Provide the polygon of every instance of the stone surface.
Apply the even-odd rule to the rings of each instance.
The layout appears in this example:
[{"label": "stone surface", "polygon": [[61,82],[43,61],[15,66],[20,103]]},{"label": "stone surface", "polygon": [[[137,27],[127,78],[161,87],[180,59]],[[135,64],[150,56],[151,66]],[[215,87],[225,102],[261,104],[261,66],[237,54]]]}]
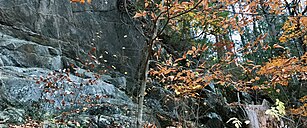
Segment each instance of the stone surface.
[{"label": "stone surface", "polygon": [[[3,123],[22,123],[26,115],[36,113],[46,117],[69,110],[85,110],[77,117],[87,116],[92,122],[95,117],[96,119],[97,125],[111,125],[115,122],[122,126],[132,126],[135,122],[135,118],[137,105],[122,91],[117,88],[113,85],[102,81],[105,79],[111,79],[111,77],[106,75],[102,76],[103,77],[93,84],[85,84],[90,78],[85,79],[69,74],[70,81],[65,80],[63,81],[54,82],[54,84],[60,85],[62,89],[55,90],[52,94],[44,92],[46,88],[46,82],[41,82],[37,83],[37,80],[33,80],[36,78],[58,78],[47,75],[54,73],[54,71],[42,68],[23,68],[12,66],[2,66],[0,69],[1,74],[0,79],[0,89],[2,93],[0,95],[0,121],[6,121]],[[75,99],[80,99],[81,105],[75,104],[72,106],[68,103]],[[87,96],[92,96],[88,102],[85,102]],[[118,81],[112,81],[122,84],[123,78]],[[51,103],[43,99],[52,100],[56,102]],[[26,113],[25,110],[33,110],[27,112],[34,112],[32,113]],[[74,92],[75,95],[69,95],[70,92]],[[63,99],[66,104],[65,105],[61,104]],[[75,89],[76,86],[83,89]],[[65,96],[60,94],[66,92]],[[21,113],[20,116],[16,116],[16,114]],[[101,98],[96,99],[97,95]],[[85,83],[81,86],[82,81]],[[56,73],[60,75],[64,73]],[[103,119],[99,116],[105,117]],[[107,120],[108,124],[105,120]],[[61,109],[54,109],[59,108]],[[17,111],[10,111],[15,110]]]},{"label": "stone surface", "polygon": [[37,67],[50,69],[54,70],[63,68],[62,62],[61,59],[61,50],[58,48],[54,48],[49,46],[45,46],[32,42],[22,40],[14,38],[10,36],[0,33],[0,35],[4,35],[3,36],[0,40],[0,65],[5,66],[29,67]]},{"label": "stone surface", "polygon": [[[85,104],[84,96],[92,96],[89,102],[83,106],[78,106],[77,109],[89,108],[75,117],[87,124],[89,121],[94,123],[93,127],[123,125],[121,126],[131,127],[135,124],[136,104],[132,102],[131,98],[124,93],[136,84],[128,84],[126,78],[134,78],[137,72],[137,67],[140,62],[142,48],[144,44],[144,40],[135,28],[134,23],[122,12],[117,9],[117,0],[112,0],[94,1],[90,4],[83,5],[76,3],[70,3],[69,0],[20,0],[14,1],[0,0],[0,110],[0,125],[4,127],[9,123],[23,123],[25,116],[29,115],[37,118],[46,117],[51,118],[52,115],[70,109],[74,110],[76,106],[68,104],[73,100],[82,99]],[[56,74],[61,74],[59,69],[67,68],[71,64],[82,66],[81,61],[88,59],[88,53],[93,47],[97,49],[93,54],[97,57],[101,56],[100,60],[105,67],[116,67],[115,72],[123,73],[126,72],[127,76],[120,75],[112,76],[104,75],[93,84],[89,84],[88,80],[93,80],[93,73],[87,72],[84,68],[76,71],[85,75],[84,77],[79,77],[72,74],[68,75],[71,81],[66,80],[53,82],[53,85],[62,86],[62,90],[57,90],[51,95],[45,92],[47,83],[42,81],[38,82],[37,79],[46,78],[56,71]],[[72,92],[77,95],[68,95],[64,97],[60,94],[66,94]],[[86,105],[99,104],[99,106],[95,106],[89,107]],[[44,124],[52,126],[52,122]],[[94,101],[93,98],[100,97]],[[55,101],[51,105],[50,101]],[[62,100],[66,103],[64,106]]]},{"label": "stone surface", "polygon": [[[81,66],[81,62],[75,58],[80,58],[83,62],[88,58],[87,53],[95,46],[97,49],[94,55],[101,56],[100,62],[108,61],[103,64],[107,67],[115,66],[118,72],[128,72],[128,78],[134,78],[140,61],[141,51],[144,43],[144,39],[140,35],[133,25],[132,21],[123,13],[117,9],[117,0],[94,1],[90,4],[83,5],[76,3],[70,3],[69,0],[22,0],[12,1],[0,0],[0,86],[1,90],[0,97],[0,111],[4,112],[8,107],[25,110],[42,111],[48,111],[60,106],[62,97],[58,95],[47,97],[50,100],[58,101],[51,105],[42,102],[42,85],[36,84],[36,80],[33,80],[34,77],[46,77],[50,72],[65,68],[70,64]],[[104,76],[92,86],[84,86],[83,90],[73,90],[67,82],[57,83],[66,85],[65,91],[73,91],[80,94],[96,96],[104,96],[98,102],[105,104],[107,106],[111,105],[115,107],[108,108],[102,107],[92,108],[92,111],[103,109],[102,113],[90,117],[104,115],[113,120],[114,115],[123,116],[127,111],[118,106],[127,106],[132,110],[128,113],[130,117],[134,116],[137,109],[132,109],[136,106],[128,96],[123,91],[136,86],[135,84],[127,84],[126,77],[116,77]],[[71,75],[71,79],[75,81],[74,85],[80,85],[80,81],[84,81],[84,79]],[[92,73],[83,71],[87,78],[92,78]],[[81,98],[72,96],[65,99],[66,102],[73,98]],[[42,108],[35,108],[31,105],[38,105]],[[9,121],[14,120],[9,117]]]},{"label": "stone surface", "polygon": [[[52,46],[47,49],[40,49],[42,54],[46,52],[53,56],[62,55],[73,60],[77,57],[86,56],[88,51],[94,46],[97,47],[97,56],[103,55],[105,60],[109,60],[107,64],[116,66],[118,71],[122,72],[128,72],[129,76],[134,77],[137,70],[136,68],[140,61],[141,51],[144,44],[144,40],[134,26],[131,20],[122,12],[117,9],[116,0],[108,0],[94,1],[90,4],[82,5],[78,3],[70,3],[69,0],[59,0],[55,1],[51,0],[20,0],[14,1],[0,0],[0,32],[45,46]],[[31,45],[24,46],[24,50],[37,50],[32,43]],[[7,58],[2,58],[3,65],[13,64],[18,62],[8,62]],[[15,44],[6,45],[7,50],[20,46]],[[34,55],[29,55],[27,56],[38,57]],[[113,54],[118,57],[114,59]],[[107,50],[108,54],[104,54]],[[20,54],[16,53],[16,57]],[[53,58],[57,60],[61,58]]]},{"label": "stone surface", "polygon": [[10,108],[7,108],[2,111],[0,111],[0,124],[8,123],[21,124],[25,121],[25,110],[21,109],[17,109],[12,107],[8,107]]}]

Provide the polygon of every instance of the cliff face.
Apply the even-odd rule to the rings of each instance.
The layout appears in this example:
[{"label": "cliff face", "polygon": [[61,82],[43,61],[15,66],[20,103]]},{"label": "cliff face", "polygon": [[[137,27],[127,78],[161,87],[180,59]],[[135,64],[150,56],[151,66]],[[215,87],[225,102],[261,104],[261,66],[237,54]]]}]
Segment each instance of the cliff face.
[{"label": "cliff face", "polygon": [[[139,62],[140,52],[144,43],[143,39],[126,15],[117,9],[116,0],[104,0],[94,1],[90,4],[81,5],[76,3],[71,3],[67,0],[16,0],[14,1],[0,0],[0,32],[25,40],[31,41],[37,44],[45,46],[50,46],[58,50],[62,61],[67,61],[64,59],[74,59],[83,55],[90,51],[90,47],[97,46],[98,55],[104,55],[107,51],[109,54],[104,56],[107,59],[120,69],[121,69],[121,72],[129,72],[130,76],[134,76],[135,69]],[[122,58],[115,59],[110,56],[115,55]],[[29,65],[29,67],[34,66],[35,65]]]},{"label": "cliff face", "polygon": [[[131,20],[122,12],[118,10],[116,0],[104,0],[94,1],[90,4],[81,5],[74,3],[70,3],[69,0],[0,0],[0,127],[4,127],[10,123],[20,123],[24,121],[26,115],[37,112],[41,114],[47,112],[54,110],[58,107],[73,107],[59,103],[63,100],[68,103],[72,100],[80,97],[72,95],[64,98],[60,95],[46,96],[42,87],[45,86],[46,82],[37,82],[37,78],[41,77],[46,78],[52,74],[62,74],[59,70],[65,68],[70,64],[81,65],[79,58],[83,61],[88,58],[88,52],[95,46],[97,50],[93,54],[98,57],[101,56],[100,61],[104,62],[106,67],[116,67],[116,71],[122,73],[127,72],[128,76],[114,78],[104,75],[91,86],[82,87],[82,82],[92,79],[93,75],[80,69],[79,73],[85,74],[85,76],[81,77],[70,74],[69,77],[73,82],[61,81],[54,82],[54,85],[60,85],[71,91],[75,89],[71,86],[82,88],[74,91],[79,95],[89,95],[93,96],[104,97],[97,101],[103,104],[87,111],[85,115],[79,115],[81,122],[89,120],[97,123],[96,126],[102,126],[115,125],[114,122],[120,123],[117,125],[130,126],[134,123],[135,105],[130,98],[122,91],[130,87],[126,83],[125,77],[134,77],[141,57],[141,50],[144,44],[144,40],[134,26]],[[45,97],[56,102],[50,106],[49,102],[42,102]],[[56,92],[60,94],[62,90],[57,90]],[[43,114],[40,117],[48,116]]]}]

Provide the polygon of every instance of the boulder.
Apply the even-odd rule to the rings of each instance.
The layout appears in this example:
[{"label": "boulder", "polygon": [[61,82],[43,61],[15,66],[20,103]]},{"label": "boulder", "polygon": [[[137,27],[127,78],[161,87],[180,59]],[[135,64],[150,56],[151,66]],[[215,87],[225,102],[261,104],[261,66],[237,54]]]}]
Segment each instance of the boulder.
[{"label": "boulder", "polygon": [[48,46],[44,46],[33,42],[21,40],[13,37],[11,36],[5,35],[2,33],[0,33],[3,36],[0,41],[0,65],[5,66],[29,67],[36,67],[45,68],[53,70],[55,70],[63,68],[62,62],[61,59],[61,51],[59,48],[55,48]]},{"label": "boulder", "polygon": [[[113,126],[117,125],[134,127],[137,105],[132,102],[131,98],[112,84],[107,83],[103,80],[108,80],[112,79],[113,82],[119,84],[124,85],[124,78],[120,78],[117,80],[107,75],[103,75],[100,79],[95,80],[91,78],[83,78],[69,74],[63,73],[63,71],[54,71],[42,68],[24,68],[12,66],[2,66],[0,69],[1,74],[0,79],[0,89],[2,93],[0,95],[0,109],[1,120],[5,123],[21,123],[30,115],[35,116],[32,118],[39,118],[44,119],[49,118],[62,119],[60,115],[64,112],[68,113],[72,112],[76,112],[79,114],[73,116],[65,119],[78,120],[85,125],[90,125],[85,122],[94,122],[95,125],[100,126],[108,125],[109,126]],[[58,86],[59,88],[46,87],[49,83],[48,80],[61,77],[66,75],[70,78],[53,82],[53,86]],[[43,124],[46,125],[51,126],[53,122],[49,122],[49,124]],[[91,80],[96,81],[92,83],[87,81]],[[145,115],[146,119],[151,115]],[[49,89],[49,93],[45,91]],[[16,114],[20,113],[17,117]],[[54,91],[50,93],[52,89]]]}]

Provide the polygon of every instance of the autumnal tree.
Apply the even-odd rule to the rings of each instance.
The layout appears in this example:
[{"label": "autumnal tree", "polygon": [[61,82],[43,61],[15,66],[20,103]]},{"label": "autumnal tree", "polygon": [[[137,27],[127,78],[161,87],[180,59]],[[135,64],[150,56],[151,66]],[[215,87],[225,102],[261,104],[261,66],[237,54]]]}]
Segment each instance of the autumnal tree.
[{"label": "autumnal tree", "polygon": [[[206,12],[195,9],[196,14],[192,11],[178,18],[168,20],[170,31],[177,34],[182,34],[182,37],[186,37],[185,32],[189,33],[188,37],[197,35],[198,38],[189,41],[196,42],[207,38],[205,37],[213,34],[213,39],[209,40],[206,46],[209,46],[208,51],[212,51],[213,57],[211,62],[204,63],[205,58],[211,58],[203,52],[195,54],[193,53],[202,46],[194,47],[178,58],[171,57],[157,64],[157,68],[150,70],[151,75],[169,88],[174,89],[177,94],[186,95],[197,96],[197,90],[200,90],[208,85],[208,81],[213,81],[217,84],[229,86],[234,86],[240,90],[267,90],[271,88],[276,88],[276,86],[288,86],[291,81],[291,86],[295,86],[296,81],[301,82],[305,82],[306,64],[305,59],[306,49],[306,29],[305,20],[306,4],[298,1],[289,2],[275,0],[277,1],[252,1],[248,2],[232,1],[224,1],[207,3],[209,5],[204,7]],[[231,34],[236,34],[240,36],[240,43],[234,43]],[[209,66],[204,68],[198,67],[202,65]],[[201,31],[201,35],[194,34]],[[186,19],[190,24],[185,24]],[[139,12],[137,17],[142,16]],[[276,24],[269,22],[273,20]],[[206,5],[206,1],[201,1]],[[296,43],[296,47],[291,46]],[[277,94],[281,89],[277,89]],[[235,4],[240,7],[234,7]],[[231,6],[232,9],[226,8]],[[163,32],[167,33],[168,29]],[[180,33],[180,30],[185,31]],[[199,72],[206,72],[204,74]]]},{"label": "autumnal tree", "polygon": [[[139,78],[140,83],[138,119],[138,127],[142,126],[143,103],[148,75],[153,79],[158,81],[179,95],[189,95],[193,97],[199,97],[198,92],[213,82],[216,85],[220,85],[223,87],[233,87],[239,91],[252,91],[276,89],[278,87],[303,85],[301,83],[306,81],[306,66],[307,38],[306,33],[307,19],[305,15],[307,11],[306,2],[302,1],[294,0],[290,2],[286,0],[259,0],[249,1],[227,0],[160,0],[140,0],[135,4],[136,11],[132,12],[127,9],[128,5],[127,0],[123,0],[122,3],[125,12],[140,23],[142,31],[140,31],[146,40],[146,45],[144,49],[144,56],[139,66]],[[87,1],[77,0],[70,1],[84,3]],[[150,64],[154,62],[155,66],[150,68]],[[181,45],[184,48],[177,48]]]}]

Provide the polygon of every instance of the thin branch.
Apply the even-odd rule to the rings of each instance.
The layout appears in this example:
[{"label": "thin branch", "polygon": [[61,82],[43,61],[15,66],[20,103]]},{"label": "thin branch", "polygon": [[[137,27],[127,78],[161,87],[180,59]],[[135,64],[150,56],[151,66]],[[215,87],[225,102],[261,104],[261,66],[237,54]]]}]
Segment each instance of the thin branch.
[{"label": "thin branch", "polygon": [[[288,0],[284,0],[285,4],[286,4],[285,8],[288,10],[290,15],[281,14],[283,15],[274,14],[266,13],[263,9],[263,13],[250,13],[238,12],[234,12],[226,10],[224,11],[229,12],[235,14],[249,15],[254,16],[269,16],[284,17],[307,17],[307,16],[304,16],[304,12],[305,14],[307,11],[307,7],[303,10],[302,14],[303,16],[293,16],[295,15],[293,14],[298,12],[291,11],[291,9],[292,7],[294,11],[295,9],[294,7],[296,6],[290,6],[290,4],[286,1]],[[291,1],[295,3],[292,4],[297,4],[297,2]],[[262,2],[264,1],[259,1]]]},{"label": "thin branch", "polygon": [[[195,39],[203,35],[203,33],[204,35],[206,31],[205,30],[204,28],[203,30],[200,34],[199,34],[195,36],[188,39],[188,40]],[[203,27],[205,28],[207,27]]]},{"label": "thin branch", "polygon": [[[165,29],[170,20],[169,16],[170,18],[169,8],[169,4],[167,7],[167,12],[166,10],[167,14],[167,18],[168,17],[166,22],[160,31],[160,33],[159,31],[157,36],[161,35],[162,33]],[[158,18],[159,18],[159,17],[158,16]]]},{"label": "thin branch", "polygon": [[135,28],[135,30],[136,28],[138,32],[147,40],[148,40],[147,36],[136,26],[134,21],[132,19],[133,19],[129,14],[129,12],[127,8],[127,0],[124,0],[124,6],[127,16],[128,14],[129,19],[131,19],[132,20],[133,24],[133,25]]},{"label": "thin branch", "polygon": [[[167,12],[166,10],[167,14],[167,19],[166,23],[165,23],[160,31],[161,32],[158,32],[157,36],[161,34],[162,34],[162,33],[165,29],[170,20],[177,17],[185,14],[192,11],[198,7],[199,5],[203,0],[200,0],[194,7],[181,13],[171,17],[169,12],[169,8],[172,8],[168,6],[167,7]],[[166,13],[164,12],[163,12],[159,14],[159,17],[162,13]]]},{"label": "thin branch", "polygon": [[307,16],[292,16],[283,14],[283,15],[274,14],[270,14],[256,13],[251,13],[237,12],[225,10],[223,11],[228,12],[234,14],[246,15],[253,16],[268,16],[283,17],[307,17]]}]

